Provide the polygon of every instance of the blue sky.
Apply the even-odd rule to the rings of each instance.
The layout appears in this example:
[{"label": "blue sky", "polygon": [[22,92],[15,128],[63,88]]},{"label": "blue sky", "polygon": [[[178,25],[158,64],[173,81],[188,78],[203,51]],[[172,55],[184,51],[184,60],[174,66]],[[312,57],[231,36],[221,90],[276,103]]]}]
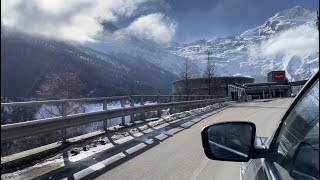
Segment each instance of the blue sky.
[{"label": "blue sky", "polygon": [[63,0],[30,0],[26,1],[14,0],[5,0],[1,2],[1,20],[3,25],[27,33],[44,36],[55,39],[77,41],[81,43],[86,42],[95,41],[95,37],[100,34],[103,30],[99,20],[103,20],[111,22],[118,26],[120,29],[119,33],[130,33],[139,37],[153,40],[160,43],[167,43],[171,41],[176,41],[180,43],[188,42],[204,38],[209,39],[239,34],[248,29],[263,24],[267,19],[279,11],[291,8],[298,5],[301,5],[312,10],[318,10],[319,0],[209,0],[80,0],[71,0],[67,1]]},{"label": "blue sky", "polygon": [[[155,12],[159,11],[163,13],[177,24],[174,40],[181,43],[188,42],[202,38],[211,39],[216,37],[220,37],[238,34],[250,28],[255,27],[264,23],[266,19],[272,16],[282,10],[291,8],[297,5],[301,5],[312,10],[318,10],[319,0],[241,0],[167,0],[160,3],[156,3],[156,7],[152,8],[148,8],[148,12]],[[118,22],[119,26],[126,24],[132,20],[131,18]]]},{"label": "blue sky", "polygon": [[172,0],[171,4],[173,7],[169,15],[178,22],[175,40],[182,42],[202,38],[208,38],[224,36],[238,34],[248,29],[262,24],[268,18],[272,16],[279,11],[293,7],[297,5],[301,5],[312,10],[318,10],[319,4],[319,0],[263,0],[228,0],[224,1],[214,0],[200,0],[196,1],[188,0]]}]

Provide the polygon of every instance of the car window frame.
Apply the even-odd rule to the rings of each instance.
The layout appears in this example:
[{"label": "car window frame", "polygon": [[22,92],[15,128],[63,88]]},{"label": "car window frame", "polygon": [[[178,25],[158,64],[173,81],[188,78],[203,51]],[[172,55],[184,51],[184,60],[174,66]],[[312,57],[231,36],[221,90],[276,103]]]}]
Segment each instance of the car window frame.
[{"label": "car window frame", "polygon": [[281,119],[277,128],[273,135],[271,136],[271,140],[268,147],[269,150],[275,148],[276,144],[278,138],[283,125],[288,116],[291,112],[296,106],[300,101],[301,99],[306,93],[309,89],[319,78],[319,70],[313,77],[308,80],[308,81],[298,94],[294,100],[291,104],[290,106]]},{"label": "car window frame", "polygon": [[[303,87],[294,100],[291,104],[290,106],[281,119],[281,120],[276,130],[272,136],[271,135],[271,140],[268,147],[268,151],[267,154],[272,152],[276,147],[277,145],[277,141],[281,132],[281,130],[289,115],[296,106],[304,96],[315,83],[318,79],[319,81],[319,70],[313,77],[309,79],[305,86]],[[282,178],[279,173],[277,167],[276,169],[275,165],[269,162],[265,159],[264,163],[264,167],[266,168],[267,175],[270,176],[271,179],[282,179]]]}]

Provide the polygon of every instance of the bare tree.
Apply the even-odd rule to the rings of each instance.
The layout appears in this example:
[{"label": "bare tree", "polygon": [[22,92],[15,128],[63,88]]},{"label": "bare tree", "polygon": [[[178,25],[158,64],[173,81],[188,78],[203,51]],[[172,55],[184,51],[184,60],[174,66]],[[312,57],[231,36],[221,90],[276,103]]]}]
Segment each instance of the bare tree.
[{"label": "bare tree", "polygon": [[194,69],[191,64],[189,60],[186,59],[182,67],[180,75],[181,80],[182,80],[179,89],[180,87],[179,92],[181,92],[183,94],[189,95],[191,94],[190,79],[194,77]]},{"label": "bare tree", "polygon": [[215,76],[216,72],[216,68],[213,62],[212,63],[212,58],[210,58],[210,56],[212,53],[208,51],[207,54],[207,65],[204,73],[204,77],[207,79],[208,91],[208,95],[212,95],[213,90],[217,89],[213,87],[217,86],[216,85],[216,82],[214,82],[213,77]]},{"label": "bare tree", "polygon": [[[77,73],[71,72],[65,72],[63,73],[55,73],[47,75],[45,79],[42,84],[41,84],[39,89],[38,94],[39,99],[44,100],[60,99],[64,99],[79,98],[84,96],[86,92],[86,84],[82,82]],[[63,108],[59,105],[55,106],[43,106],[44,109],[45,107],[46,112],[52,115],[53,116],[57,116],[61,115],[62,109]],[[77,111],[84,111],[79,109],[83,104],[77,104],[68,103],[67,106],[68,112],[66,113],[70,114]],[[40,115],[42,116],[41,113],[40,111]],[[43,118],[47,118],[45,117],[43,116]]]},{"label": "bare tree", "polygon": [[66,72],[62,73],[56,73],[47,75],[43,83],[40,85],[40,89],[38,94],[41,99],[62,99],[79,98],[83,96],[86,88],[86,84],[82,82],[77,73],[71,72]]}]

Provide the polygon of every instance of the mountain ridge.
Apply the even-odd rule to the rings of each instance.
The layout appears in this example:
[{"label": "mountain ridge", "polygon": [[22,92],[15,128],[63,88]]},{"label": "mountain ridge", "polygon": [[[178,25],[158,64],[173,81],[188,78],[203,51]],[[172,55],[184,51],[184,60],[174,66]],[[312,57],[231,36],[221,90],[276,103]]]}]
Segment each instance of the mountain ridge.
[{"label": "mountain ridge", "polygon": [[[290,80],[299,80],[306,79],[317,71],[318,67],[316,62],[318,58],[318,50],[312,49],[312,52],[308,52],[303,55],[294,53],[289,51],[285,54],[265,55],[267,50],[273,49],[272,45],[277,45],[282,42],[283,46],[291,46],[288,38],[293,41],[303,32],[313,33],[312,37],[306,37],[306,39],[312,42],[315,47],[318,33],[315,24],[317,18],[315,12],[300,6],[295,7],[281,11],[268,19],[261,25],[247,30],[237,35],[219,38],[212,40],[198,40],[178,46],[168,48],[169,51],[176,55],[200,62],[203,69],[205,66],[206,51],[210,51],[216,66],[218,75],[228,75],[241,74],[245,76],[249,76],[256,77],[256,81],[266,81],[266,73],[272,70],[287,70]],[[296,35],[292,33],[296,31]],[[282,37],[286,35],[290,37]]]}]

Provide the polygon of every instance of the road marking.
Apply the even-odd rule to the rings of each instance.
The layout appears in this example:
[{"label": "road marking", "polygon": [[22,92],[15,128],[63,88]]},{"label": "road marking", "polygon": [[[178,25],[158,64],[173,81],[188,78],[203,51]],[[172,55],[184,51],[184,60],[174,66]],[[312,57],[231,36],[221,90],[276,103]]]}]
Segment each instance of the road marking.
[{"label": "road marking", "polygon": [[187,122],[180,125],[180,126],[184,128],[187,128],[193,125],[194,123],[189,121]]},{"label": "road marking", "polygon": [[193,173],[189,179],[190,180],[197,180],[199,175],[207,165],[207,164],[209,160],[210,159],[204,158],[206,159],[202,160],[200,164]]},{"label": "road marking", "polygon": [[148,144],[153,144],[154,143],[153,139],[149,139],[145,141],[144,142]]},{"label": "road marking", "polygon": [[204,119],[201,118],[196,118],[190,121],[193,122],[195,123],[200,121]]},{"label": "road marking", "polygon": [[140,137],[140,136],[144,135],[144,134],[140,132],[137,132],[132,135],[135,137]]},{"label": "road marking", "polygon": [[148,128],[150,129],[147,129],[143,131],[142,132],[146,134],[151,132],[155,130]]},{"label": "road marking", "polygon": [[122,144],[131,140],[135,138],[131,136],[126,136],[126,137],[113,141],[117,144]]},{"label": "road marking", "polygon": [[152,127],[155,129],[160,129],[165,127],[171,124],[167,123],[163,123],[163,124],[156,126]]},{"label": "road marking", "polygon": [[129,154],[131,154],[147,146],[145,143],[141,143],[128,149],[125,151]]},{"label": "road marking", "polygon": [[166,132],[163,133],[166,134],[173,136],[171,135],[173,135],[179,132],[185,128],[179,127],[175,127],[177,128],[173,128],[169,130]]},{"label": "road marking", "polygon": [[74,179],[80,179],[88,175],[105,167],[125,157],[126,155],[123,153],[119,153],[109,158],[95,164],[74,174],[73,175]]},{"label": "road marking", "polygon": [[168,138],[168,136],[164,134],[160,134],[154,137],[161,141],[167,138]]}]

